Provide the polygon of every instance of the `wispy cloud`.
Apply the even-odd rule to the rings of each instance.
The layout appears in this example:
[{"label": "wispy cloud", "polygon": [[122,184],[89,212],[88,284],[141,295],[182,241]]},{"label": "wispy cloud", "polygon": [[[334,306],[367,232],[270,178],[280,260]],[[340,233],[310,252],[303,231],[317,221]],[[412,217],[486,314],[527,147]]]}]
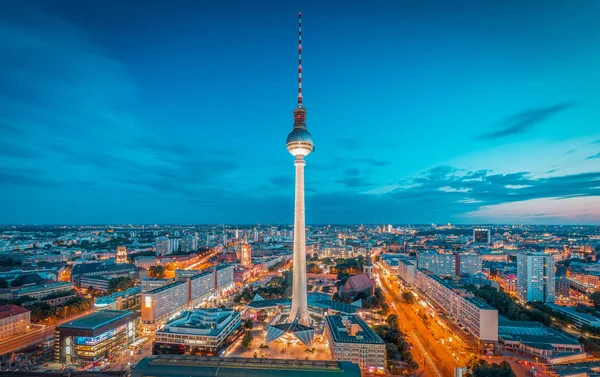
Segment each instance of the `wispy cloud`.
[{"label": "wispy cloud", "polygon": [[592,159],[596,159],[600,158],[600,152],[596,154],[591,156],[587,157],[588,160]]},{"label": "wispy cloud", "polygon": [[572,102],[566,102],[550,106],[524,111],[508,118],[501,122],[500,126],[497,130],[477,136],[477,139],[497,139],[525,132],[534,126],[547,120],[551,117],[559,113],[569,109],[576,105]]}]

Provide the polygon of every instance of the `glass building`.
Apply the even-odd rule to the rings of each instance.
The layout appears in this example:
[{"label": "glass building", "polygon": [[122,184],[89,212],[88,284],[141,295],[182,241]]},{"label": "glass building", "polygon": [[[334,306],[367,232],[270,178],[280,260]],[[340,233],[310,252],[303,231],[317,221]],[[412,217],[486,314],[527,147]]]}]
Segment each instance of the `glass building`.
[{"label": "glass building", "polygon": [[118,353],[135,340],[135,322],[136,318],[133,312],[114,310],[103,310],[87,316],[68,322],[57,327],[55,331],[55,341],[54,345],[55,357],[55,362],[64,363],[93,362]]}]

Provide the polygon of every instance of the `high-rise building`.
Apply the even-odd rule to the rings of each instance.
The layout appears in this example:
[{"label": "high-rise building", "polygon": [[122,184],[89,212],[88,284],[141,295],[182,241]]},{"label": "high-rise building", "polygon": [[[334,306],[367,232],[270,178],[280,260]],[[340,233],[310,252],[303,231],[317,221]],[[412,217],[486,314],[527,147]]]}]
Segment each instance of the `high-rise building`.
[{"label": "high-rise building", "polygon": [[433,250],[428,250],[417,255],[417,267],[421,269],[426,269],[438,276],[453,276],[456,272],[456,257],[452,254],[446,254]]},{"label": "high-rise building", "polygon": [[304,173],[305,159],[314,149],[314,144],[311,136],[306,127],[306,109],[303,104],[302,89],[302,41],[301,12],[299,18],[298,63],[298,88],[297,105],[293,112],[294,118],[293,130],[289,134],[286,141],[287,150],[296,158],[294,163],[296,172],[295,185],[294,239],[292,301],[289,321],[298,321],[306,326],[310,320],[307,303],[306,262],[305,204],[304,195]]},{"label": "high-rise building", "polygon": [[482,271],[482,258],[481,254],[473,253],[457,253],[456,256],[456,275],[473,274],[477,273]]},{"label": "high-rise building", "polygon": [[125,246],[118,246],[116,256],[116,263],[128,263],[127,250]]},{"label": "high-rise building", "polygon": [[488,229],[482,228],[476,228],[474,229],[473,230],[473,242],[476,243],[491,243],[491,232],[489,228]]},{"label": "high-rise building", "polygon": [[162,236],[164,237],[158,237],[156,240],[156,255],[160,256],[173,254],[172,253],[172,246],[170,240],[166,237]]},{"label": "high-rise building", "polygon": [[555,283],[554,256],[546,254],[542,252],[525,252],[517,254],[517,293],[520,299],[525,302],[540,301],[546,303],[553,303],[555,299]]}]

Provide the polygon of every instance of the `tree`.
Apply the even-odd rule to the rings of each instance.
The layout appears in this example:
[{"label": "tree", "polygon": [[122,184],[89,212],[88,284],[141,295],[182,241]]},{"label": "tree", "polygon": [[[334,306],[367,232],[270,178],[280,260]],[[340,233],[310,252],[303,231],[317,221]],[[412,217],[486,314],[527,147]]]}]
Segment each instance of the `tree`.
[{"label": "tree", "polygon": [[253,327],[253,322],[252,318],[248,318],[244,320],[244,328],[248,329],[252,329]]},{"label": "tree", "polygon": [[160,266],[152,266],[150,267],[148,272],[150,276],[150,277],[162,279],[165,278],[165,269],[164,267],[159,265]]},{"label": "tree", "polygon": [[382,315],[386,315],[389,311],[389,306],[385,303],[381,305],[381,313]]},{"label": "tree", "polygon": [[110,294],[116,292],[120,292],[133,287],[135,286],[135,282],[131,279],[128,277],[119,277],[110,280],[108,286],[108,293]]},{"label": "tree", "polygon": [[386,321],[389,326],[393,329],[397,329],[398,327],[398,317],[396,314],[392,314],[390,315],[389,315]]},{"label": "tree", "polygon": [[412,293],[408,291],[404,291],[401,296],[408,304],[413,304],[415,301],[415,299]]},{"label": "tree", "polygon": [[588,297],[592,300],[594,306],[596,309],[600,309],[600,291],[597,291],[593,293]]},{"label": "tree", "polygon": [[253,340],[253,338],[252,334],[248,331],[247,331],[244,336],[241,343],[243,347],[248,348],[250,347]]}]

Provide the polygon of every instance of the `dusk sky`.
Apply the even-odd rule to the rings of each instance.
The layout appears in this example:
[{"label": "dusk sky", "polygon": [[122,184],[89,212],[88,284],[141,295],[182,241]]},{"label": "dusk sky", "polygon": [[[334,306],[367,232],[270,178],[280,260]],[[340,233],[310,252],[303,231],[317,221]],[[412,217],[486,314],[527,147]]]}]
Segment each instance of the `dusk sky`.
[{"label": "dusk sky", "polygon": [[315,141],[316,151],[306,158],[307,224],[348,223],[424,224],[437,223],[600,224],[600,0],[483,1],[213,1],[20,0],[0,2],[0,223],[245,223],[293,223],[294,163],[284,144],[292,126],[296,95],[297,12],[303,11],[303,89],[308,128]]}]

